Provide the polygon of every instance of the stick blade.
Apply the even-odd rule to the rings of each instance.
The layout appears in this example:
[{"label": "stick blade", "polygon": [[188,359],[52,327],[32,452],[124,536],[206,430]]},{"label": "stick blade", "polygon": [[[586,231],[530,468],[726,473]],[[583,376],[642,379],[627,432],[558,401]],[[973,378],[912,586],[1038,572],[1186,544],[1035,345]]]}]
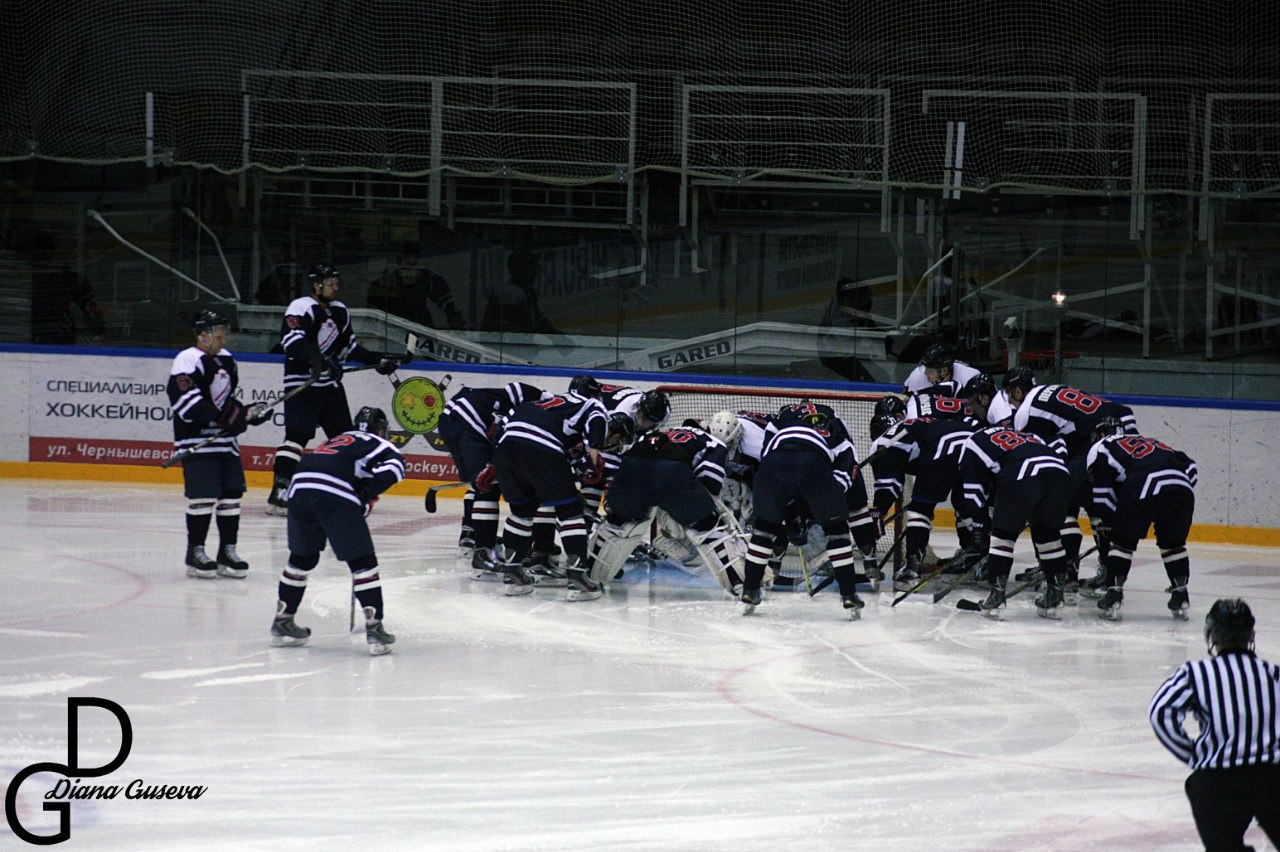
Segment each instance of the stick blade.
[{"label": "stick blade", "polygon": [[961,610],[978,612],[982,611],[982,607],[980,603],[966,599],[961,599],[957,601],[956,607]]},{"label": "stick blade", "polygon": [[427,513],[435,513],[437,509],[436,494],[433,488],[429,488],[426,493],[424,499],[424,508]]}]

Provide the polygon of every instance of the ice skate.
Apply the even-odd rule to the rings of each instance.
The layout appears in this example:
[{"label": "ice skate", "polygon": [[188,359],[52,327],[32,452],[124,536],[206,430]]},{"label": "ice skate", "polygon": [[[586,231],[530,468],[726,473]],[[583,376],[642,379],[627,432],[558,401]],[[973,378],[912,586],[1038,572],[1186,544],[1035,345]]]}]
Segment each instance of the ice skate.
[{"label": "ice skate", "polygon": [[207,555],[203,545],[194,545],[188,547],[185,559],[186,575],[193,578],[204,579],[214,578],[218,572],[218,564]]},{"label": "ice skate", "polygon": [[894,574],[893,581],[893,587],[895,591],[900,592],[910,591],[918,585],[921,578],[921,575],[915,566],[908,564],[900,569]]},{"label": "ice skate", "polygon": [[1038,616],[1056,620],[1061,618],[1064,601],[1064,594],[1063,587],[1060,582],[1052,580],[1047,583],[1043,594],[1034,600]]},{"label": "ice skate", "polygon": [[239,557],[235,544],[222,544],[218,552],[216,573],[220,576],[241,579],[247,575],[250,566],[246,561]]},{"label": "ice skate", "polygon": [[501,578],[504,585],[504,594],[508,596],[520,596],[532,593],[537,582],[536,577],[527,569],[523,560],[519,562],[512,562],[504,563],[501,567]]},{"label": "ice skate", "polygon": [[267,501],[266,514],[283,517],[288,515],[287,500],[288,481],[277,477],[274,482]]},{"label": "ice skate", "polygon": [[392,650],[390,646],[396,641],[396,637],[385,630],[382,620],[375,617],[375,609],[371,607],[364,607],[363,611],[366,621],[366,640],[370,655],[376,656],[388,654]]},{"label": "ice skate", "polygon": [[1005,584],[1004,580],[993,580],[991,590],[988,596],[980,605],[983,615],[994,620],[1003,620],[1005,615],[1006,607]]},{"label": "ice skate", "polygon": [[848,595],[842,595],[842,606],[849,616],[850,620],[858,620],[865,605],[855,592]]},{"label": "ice skate", "polygon": [[873,554],[872,556],[864,558],[864,572],[871,592],[879,592],[884,578],[883,572],[879,566],[876,558]]},{"label": "ice skate", "polygon": [[480,548],[475,550],[471,557],[471,579],[478,581],[501,582],[503,578],[503,563],[494,548]]},{"label": "ice skate", "polygon": [[1063,584],[1062,589],[1063,605],[1070,607],[1077,606],[1079,601],[1081,586],[1079,580],[1073,577],[1069,579]]},{"label": "ice skate", "polygon": [[1171,595],[1167,606],[1173,618],[1180,620],[1188,620],[1189,604],[1189,595],[1187,589],[1187,579],[1183,579],[1174,581],[1172,586],[1168,589]]},{"label": "ice skate", "polygon": [[1121,620],[1121,610],[1123,599],[1123,590],[1118,586],[1109,587],[1097,602],[1099,617],[1105,620],[1116,621]]},{"label": "ice skate", "polygon": [[311,634],[310,629],[296,624],[294,620],[294,616],[285,612],[286,605],[283,601],[279,601],[276,615],[271,628],[271,645],[277,647],[299,646],[306,644]]},{"label": "ice skate", "polygon": [[1080,583],[1080,590],[1081,594],[1087,597],[1096,599],[1103,597],[1108,589],[1106,581],[1105,568],[1099,565],[1094,576]]},{"label": "ice skate", "polygon": [[555,563],[550,553],[534,551],[524,561],[524,567],[527,573],[533,575],[539,585],[551,587],[564,587],[567,583],[567,574],[563,567]]},{"label": "ice skate", "polygon": [[760,589],[748,590],[744,588],[739,599],[744,604],[743,615],[749,615],[753,613],[757,607],[762,601],[762,593]]},{"label": "ice skate", "polygon": [[592,579],[586,569],[582,568],[576,561],[567,567],[567,587],[566,600],[571,602],[592,600],[600,598],[603,594],[603,585]]}]

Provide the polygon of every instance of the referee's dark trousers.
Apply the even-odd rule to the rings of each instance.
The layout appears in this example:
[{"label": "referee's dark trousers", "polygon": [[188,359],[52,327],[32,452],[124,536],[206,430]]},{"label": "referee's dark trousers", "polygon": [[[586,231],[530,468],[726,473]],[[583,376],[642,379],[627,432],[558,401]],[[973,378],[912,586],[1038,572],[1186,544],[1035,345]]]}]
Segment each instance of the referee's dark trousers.
[{"label": "referee's dark trousers", "polygon": [[1237,852],[1248,849],[1240,840],[1254,816],[1271,842],[1280,850],[1280,765],[1268,763],[1222,769],[1197,769],[1186,779],[1185,789],[1199,834],[1208,852]]}]

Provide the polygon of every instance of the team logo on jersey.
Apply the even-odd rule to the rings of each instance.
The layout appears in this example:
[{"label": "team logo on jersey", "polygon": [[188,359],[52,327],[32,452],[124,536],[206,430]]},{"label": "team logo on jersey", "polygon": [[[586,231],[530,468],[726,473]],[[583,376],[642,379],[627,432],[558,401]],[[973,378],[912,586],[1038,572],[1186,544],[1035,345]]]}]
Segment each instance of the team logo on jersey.
[{"label": "team logo on jersey", "polygon": [[444,395],[439,385],[434,381],[423,376],[413,376],[396,385],[391,406],[395,418],[404,431],[412,435],[424,435],[434,430],[444,407]]}]

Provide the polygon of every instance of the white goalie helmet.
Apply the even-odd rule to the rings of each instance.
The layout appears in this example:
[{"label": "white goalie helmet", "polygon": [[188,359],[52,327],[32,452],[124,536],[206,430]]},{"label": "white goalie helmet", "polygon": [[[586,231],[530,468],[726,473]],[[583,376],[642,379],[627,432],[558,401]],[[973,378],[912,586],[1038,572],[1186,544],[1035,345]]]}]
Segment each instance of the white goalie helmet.
[{"label": "white goalie helmet", "polygon": [[718,411],[710,420],[707,429],[711,435],[727,445],[731,451],[735,449],[742,435],[743,428],[737,417],[731,412],[727,410]]}]

